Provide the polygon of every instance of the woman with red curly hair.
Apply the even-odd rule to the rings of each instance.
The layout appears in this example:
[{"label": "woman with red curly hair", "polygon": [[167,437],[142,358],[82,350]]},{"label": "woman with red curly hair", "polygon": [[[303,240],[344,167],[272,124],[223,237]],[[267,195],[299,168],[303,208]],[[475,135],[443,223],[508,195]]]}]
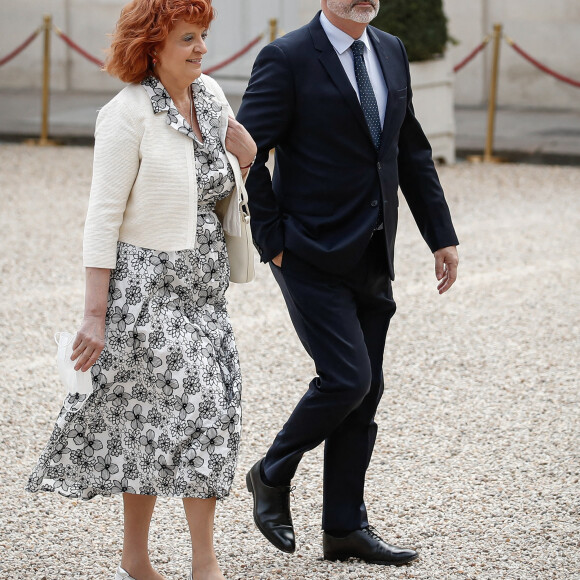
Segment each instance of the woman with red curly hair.
[{"label": "woman with red curly hair", "polygon": [[247,173],[255,158],[256,145],[243,126],[236,122],[221,87],[202,73],[206,34],[214,15],[211,0],[134,0],[122,9],[105,69],[129,84],[99,112],[96,125],[93,175],[84,239],[86,290],[84,318],[72,345],[76,371],[91,372],[93,390],[88,396],[77,393],[67,396],[48,445],[28,481],[29,491],[55,491],[67,497],[85,499],[122,493],[124,506],[124,545],[116,580],[163,580],[151,564],[148,551],[149,527],[157,496],[182,497],[192,542],[193,561],[188,578],[198,580],[223,580],[213,546],[213,524],[216,500],[229,494],[238,455],[241,421],[241,379],[238,356],[224,296],[229,283],[230,270],[224,232],[239,237],[241,230],[239,207]]}]

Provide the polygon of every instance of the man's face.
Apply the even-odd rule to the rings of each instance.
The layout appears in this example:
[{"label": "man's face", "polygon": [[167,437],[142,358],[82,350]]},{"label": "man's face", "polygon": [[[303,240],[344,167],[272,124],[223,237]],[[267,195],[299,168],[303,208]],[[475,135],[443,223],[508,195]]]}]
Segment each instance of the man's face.
[{"label": "man's face", "polygon": [[375,18],[378,13],[380,5],[380,0],[327,0],[327,6],[330,12],[341,18],[364,24],[368,24]]}]

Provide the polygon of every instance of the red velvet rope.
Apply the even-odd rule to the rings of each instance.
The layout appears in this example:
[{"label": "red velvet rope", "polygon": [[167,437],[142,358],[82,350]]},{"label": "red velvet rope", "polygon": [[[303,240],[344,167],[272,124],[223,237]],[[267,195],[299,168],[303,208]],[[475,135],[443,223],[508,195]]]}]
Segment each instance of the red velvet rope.
[{"label": "red velvet rope", "polygon": [[243,55],[259,42],[263,39],[264,34],[261,34],[258,36],[245,46],[229,58],[224,61],[209,68],[203,71],[206,74],[210,74],[228,65]]},{"label": "red velvet rope", "polygon": [[535,59],[518,46],[514,41],[506,36],[506,40],[511,47],[519,54],[525,59],[532,64],[542,71],[548,74],[561,81],[576,87],[580,88],[580,82],[572,79],[568,77],[556,72],[544,65]]},{"label": "red velvet rope", "polygon": [[[228,65],[250,50],[254,46],[261,41],[264,35],[262,33],[229,58],[219,64],[215,65],[204,71],[205,74],[209,74]],[[55,26],[54,29],[58,36],[68,45],[87,59],[101,67],[104,67],[104,62],[91,55],[73,41],[68,36]]]},{"label": "red velvet rope", "polygon": [[34,32],[19,46],[7,55],[0,60],[0,67],[7,63],[14,58],[19,54],[38,36],[42,29],[42,26]]},{"label": "red velvet rope", "polygon": [[102,68],[104,66],[104,62],[97,58],[93,56],[83,49],[78,45],[56,26],[53,27],[56,33],[65,43],[84,57],[95,64]]},{"label": "red velvet rope", "polygon": [[483,50],[490,41],[490,37],[486,37],[479,46],[476,47],[472,52],[453,68],[453,70],[456,74],[458,72],[472,60],[479,52]]}]

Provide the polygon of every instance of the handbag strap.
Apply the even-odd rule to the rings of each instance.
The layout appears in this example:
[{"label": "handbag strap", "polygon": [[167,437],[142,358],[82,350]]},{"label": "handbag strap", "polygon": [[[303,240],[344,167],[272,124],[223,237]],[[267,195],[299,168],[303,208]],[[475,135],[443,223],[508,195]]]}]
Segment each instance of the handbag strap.
[{"label": "handbag strap", "polygon": [[247,221],[249,221],[250,215],[249,207],[248,202],[248,195],[244,184],[242,180],[240,192],[240,210],[243,214],[243,218]]}]

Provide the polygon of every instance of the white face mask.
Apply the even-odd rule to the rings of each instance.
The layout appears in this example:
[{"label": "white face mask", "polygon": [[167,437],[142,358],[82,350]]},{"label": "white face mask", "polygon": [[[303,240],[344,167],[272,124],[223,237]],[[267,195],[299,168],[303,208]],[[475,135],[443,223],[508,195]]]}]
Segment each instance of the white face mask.
[{"label": "white face mask", "polygon": [[[364,24],[368,24],[377,16],[380,6],[380,0],[353,0],[349,1],[341,0],[327,0],[327,4],[328,8],[332,13],[341,18]],[[371,5],[371,7],[361,6],[363,2]]]}]

